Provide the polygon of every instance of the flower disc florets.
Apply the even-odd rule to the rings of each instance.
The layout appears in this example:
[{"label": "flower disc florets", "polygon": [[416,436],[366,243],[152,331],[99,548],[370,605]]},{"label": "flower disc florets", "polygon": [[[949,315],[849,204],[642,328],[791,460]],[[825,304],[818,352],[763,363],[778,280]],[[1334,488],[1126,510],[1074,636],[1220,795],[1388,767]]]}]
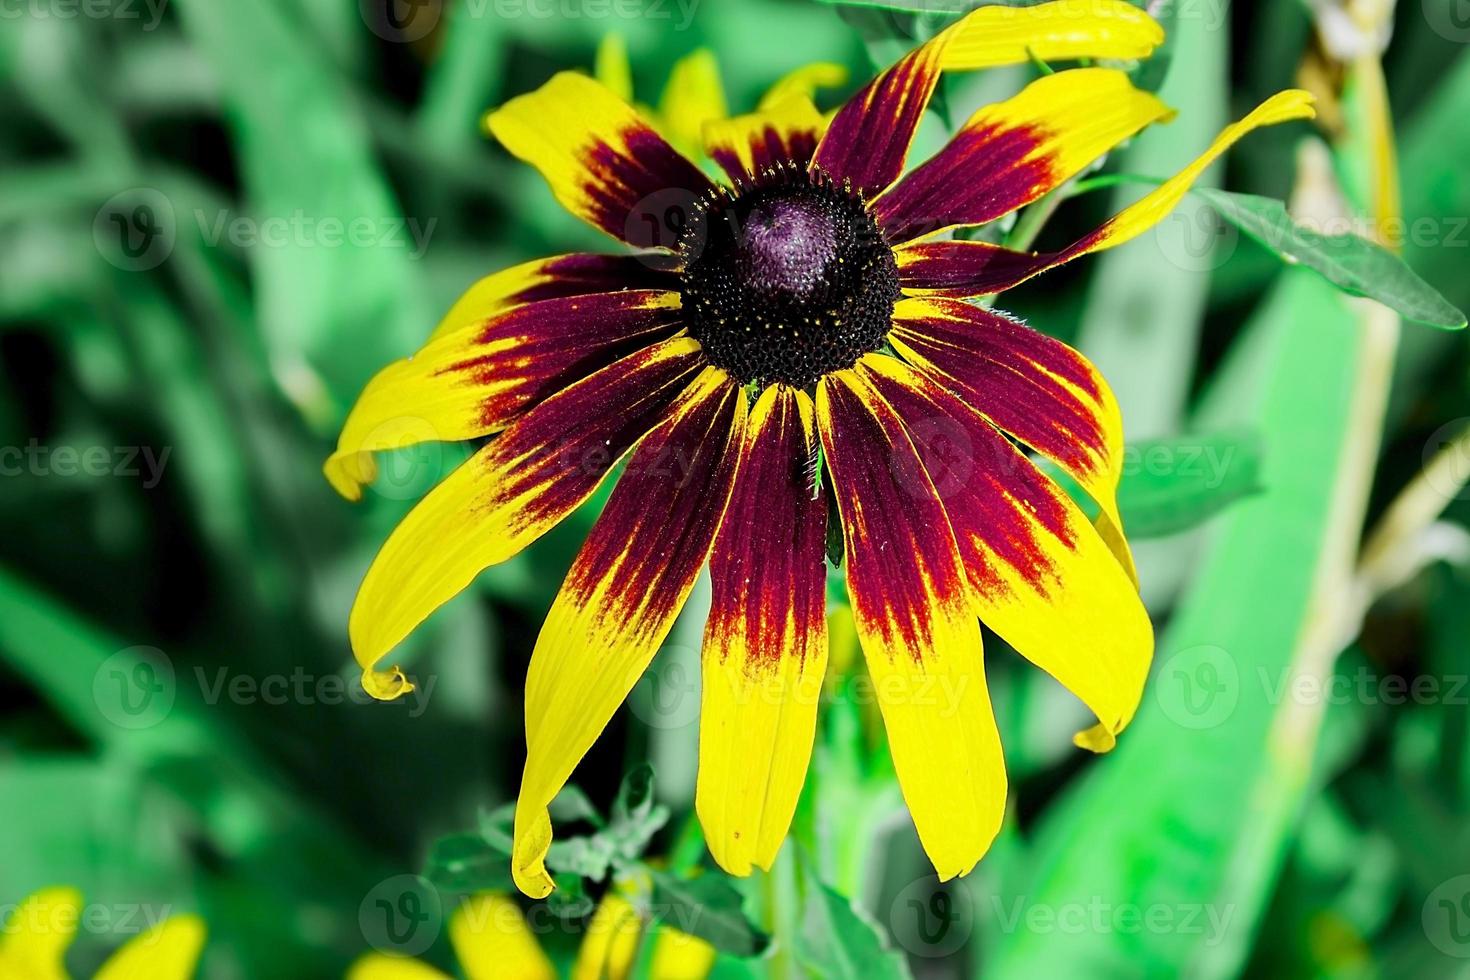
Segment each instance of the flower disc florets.
[{"label": "flower disc florets", "polygon": [[769,170],[756,182],[705,199],[684,235],[683,305],[691,335],[702,344],[710,361],[747,385],[779,382],[809,390],[824,374],[852,366],[863,354],[880,348],[890,328],[892,311],[900,293],[895,258],[863,201],[819,172],[811,174],[803,167],[789,165]]}]

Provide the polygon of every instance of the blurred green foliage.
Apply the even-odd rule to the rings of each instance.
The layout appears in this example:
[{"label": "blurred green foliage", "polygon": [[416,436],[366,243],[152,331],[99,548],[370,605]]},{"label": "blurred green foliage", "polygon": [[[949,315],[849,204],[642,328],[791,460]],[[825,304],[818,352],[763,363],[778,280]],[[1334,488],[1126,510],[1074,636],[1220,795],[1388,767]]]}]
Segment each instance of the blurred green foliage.
[{"label": "blurred green foliage", "polygon": [[[480,113],[565,67],[590,68],[605,32],[625,35],[640,101],[653,103],[674,60],[704,45],[717,53],[732,108],[748,108],[783,73],[811,60],[839,61],[859,80],[970,3],[837,5],[796,0],[518,4],[291,0],[0,4],[0,513],[0,833],[0,906],[52,882],[76,885],[100,908],[197,909],[211,925],[204,977],[336,976],[375,940],[363,917],[394,880],[423,872],[448,895],[505,880],[492,829],[515,792],[523,756],[520,688],[534,634],[603,496],[452,603],[409,639],[403,654],[421,689],[402,703],[372,703],[358,691],[344,626],[353,591],[374,551],[409,505],[465,456],[465,447],[431,445],[387,461],[388,478],[356,508],[336,498],[318,471],[350,402],[376,368],[411,351],[472,279],[521,259],[607,244],[556,206],[542,182],[479,135]],[[1144,585],[1161,636],[1155,677],[1137,721],[1111,756],[1086,759],[1069,745],[1084,709],[987,634],[987,660],[1013,781],[1013,819],[973,877],[939,887],[905,817],[851,637],[834,628],[835,673],[793,839],[774,871],[731,886],[707,870],[692,810],[701,601],[699,592],[653,669],[574,778],[582,794],[557,815],[585,832],[567,867],[587,871],[599,845],[643,854],[664,893],[729,914],[717,976],[1448,976],[1470,956],[1470,708],[1464,496],[1455,485],[1435,550],[1312,668],[1327,694],[1293,693],[1305,635],[1348,595],[1323,588],[1325,571],[1470,414],[1465,336],[1406,329],[1386,406],[1362,395],[1373,347],[1358,305],[1189,204],[1156,234],[1007,294],[1003,305],[1094,357],[1118,391],[1142,463],[1124,487]],[[1384,65],[1398,126],[1404,205],[1406,262],[1459,308],[1470,304],[1470,59],[1454,0],[1401,3]],[[1313,37],[1309,4],[1150,2],[1177,36],[1138,76],[1182,111],[1178,122],[1138,138],[1108,169],[1162,177],[1264,94],[1293,84]],[[1215,187],[1287,198],[1306,129],[1257,133],[1207,179]],[[939,146],[950,120],[1025,83],[1030,67],[947,79],[914,155]],[[1066,204],[1044,231],[1043,246],[1088,228],[1137,190],[1122,186]],[[569,887],[545,944],[563,961],[574,952],[585,907]],[[85,932],[68,962],[83,975],[124,937],[119,925]],[[1213,447],[1222,470],[1150,469],[1149,445],[1176,461]],[[1366,209],[1351,139],[1332,158],[1355,210]],[[652,760],[651,794],[631,803],[619,788]],[[447,940],[436,931],[420,956],[452,971]]]}]

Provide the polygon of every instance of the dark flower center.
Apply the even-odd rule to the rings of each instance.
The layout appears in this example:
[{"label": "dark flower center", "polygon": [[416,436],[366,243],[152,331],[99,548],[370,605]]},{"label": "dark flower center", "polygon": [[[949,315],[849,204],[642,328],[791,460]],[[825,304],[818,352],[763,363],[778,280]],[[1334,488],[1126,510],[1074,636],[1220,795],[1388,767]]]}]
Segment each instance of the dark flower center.
[{"label": "dark flower center", "polygon": [[863,202],[821,174],[809,175],[804,167],[788,165],[733,193],[725,190],[703,202],[684,236],[683,306],[691,335],[701,343],[710,361],[746,384],[781,382],[807,390],[829,372],[851,367],[861,355],[880,348],[890,328],[893,307],[900,294],[895,258]]}]

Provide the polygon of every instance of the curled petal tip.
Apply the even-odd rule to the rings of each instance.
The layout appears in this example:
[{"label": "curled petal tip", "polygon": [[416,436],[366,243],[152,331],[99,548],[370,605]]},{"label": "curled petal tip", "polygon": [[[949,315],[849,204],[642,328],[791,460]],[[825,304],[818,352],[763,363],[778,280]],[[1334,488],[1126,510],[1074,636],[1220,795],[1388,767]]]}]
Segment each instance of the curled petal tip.
[{"label": "curled petal tip", "polygon": [[518,814],[513,850],[512,875],[518,889],[531,899],[543,899],[555,889],[555,883],[545,868],[544,861],[552,839],[552,832],[549,814],[543,809],[535,816],[528,819],[524,826]]},{"label": "curled petal tip", "polygon": [[413,691],[416,687],[406,676],[399,667],[395,666],[387,671],[364,670],[362,677],[362,685],[365,691],[376,700],[385,701],[392,701]]},{"label": "curled petal tip", "polygon": [[1096,753],[1101,754],[1111,751],[1116,745],[1116,733],[1106,724],[1100,723],[1074,735],[1073,741],[1076,746]]},{"label": "curled petal tip", "polygon": [[376,462],[371,453],[360,452],[334,453],[323,465],[323,474],[335,490],[348,501],[357,502],[362,499],[362,487],[372,482],[376,477]]}]

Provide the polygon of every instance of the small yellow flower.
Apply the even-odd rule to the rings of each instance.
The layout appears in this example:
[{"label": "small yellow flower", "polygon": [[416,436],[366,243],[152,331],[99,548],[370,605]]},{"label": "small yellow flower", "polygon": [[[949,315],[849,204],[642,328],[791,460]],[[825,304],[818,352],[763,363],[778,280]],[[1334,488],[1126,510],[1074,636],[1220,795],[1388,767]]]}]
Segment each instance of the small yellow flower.
[{"label": "small yellow flower", "polygon": [[[63,959],[75,935],[83,910],[82,895],[76,890],[65,886],[40,890],[19,903],[0,930],[0,980],[67,980]],[[205,940],[204,921],[193,915],[177,915],[158,923],[117,949],[94,976],[94,980],[185,980],[192,977]]]},{"label": "small yellow flower", "polygon": [[[498,893],[482,893],[463,900],[450,919],[450,941],[467,980],[556,980],[557,972],[513,900]],[[572,980],[623,980],[631,974],[644,934],[644,924],[635,906],[623,895],[610,892],[602,901],[588,925],[570,976]],[[715,949],[703,941],[665,927],[656,934],[649,975],[664,980],[701,980],[708,975],[716,957]],[[442,973],[414,959],[371,952],[358,960],[349,971],[346,980],[448,980]]]}]

